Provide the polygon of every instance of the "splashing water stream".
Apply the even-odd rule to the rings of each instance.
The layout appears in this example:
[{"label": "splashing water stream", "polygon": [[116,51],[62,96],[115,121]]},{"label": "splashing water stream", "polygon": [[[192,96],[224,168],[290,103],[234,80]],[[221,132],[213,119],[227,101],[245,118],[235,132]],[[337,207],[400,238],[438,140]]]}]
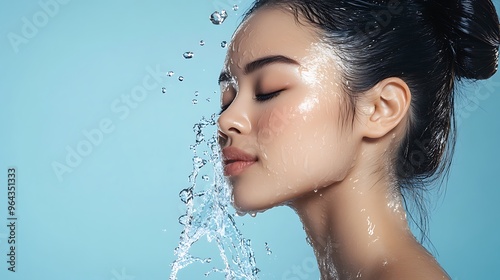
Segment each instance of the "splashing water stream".
[{"label": "splashing water stream", "polygon": [[[249,239],[245,239],[237,227],[234,218],[234,214],[229,213],[231,201],[231,192],[224,178],[222,164],[220,158],[220,150],[215,132],[210,139],[205,139],[205,130],[216,125],[216,115],[214,114],[208,119],[203,117],[200,122],[194,125],[193,129],[196,134],[196,144],[189,146],[193,153],[193,169],[189,179],[190,187],[182,190],[179,195],[180,199],[186,206],[186,213],[179,218],[179,222],[184,226],[180,236],[179,244],[175,249],[176,260],[172,264],[170,280],[176,280],[178,272],[182,269],[195,262],[204,263],[209,263],[213,260],[209,258],[204,259],[190,254],[191,246],[205,236],[210,243],[215,241],[224,265],[224,268],[214,268],[204,274],[207,276],[213,272],[223,273],[226,280],[235,279],[258,279],[256,274],[260,271],[256,266],[254,255]],[[213,167],[213,176],[205,176],[198,183],[197,179],[201,169]],[[203,153],[210,158],[205,159],[198,155],[197,150],[204,142],[207,146],[210,153]],[[203,187],[210,182],[210,187]],[[204,170],[203,174],[209,173]]]}]

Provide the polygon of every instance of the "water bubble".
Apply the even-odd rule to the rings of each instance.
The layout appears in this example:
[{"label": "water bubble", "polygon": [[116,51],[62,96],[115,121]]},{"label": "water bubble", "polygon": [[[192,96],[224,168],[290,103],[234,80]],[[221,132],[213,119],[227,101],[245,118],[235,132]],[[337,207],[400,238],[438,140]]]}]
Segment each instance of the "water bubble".
[{"label": "water bubble", "polygon": [[194,105],[198,104],[198,100],[197,99],[193,99],[192,102],[193,106]]},{"label": "water bubble", "polygon": [[203,175],[202,178],[204,181],[209,181],[209,176],[207,175]]},{"label": "water bubble", "polygon": [[199,91],[195,91],[194,94],[196,96],[200,95],[199,94]]},{"label": "water bubble", "polygon": [[204,40],[200,40],[199,44],[200,46],[204,46],[205,44]]},{"label": "water bubble", "polygon": [[183,76],[179,76],[178,80],[180,81],[184,81],[184,77]]},{"label": "water bubble", "polygon": [[207,103],[208,102],[211,102],[211,98],[206,98]]},{"label": "water bubble", "polygon": [[185,59],[190,59],[194,57],[194,53],[190,51],[186,52],[183,54],[183,56]]},{"label": "water bubble", "polygon": [[222,40],[221,45],[222,48],[226,48],[227,44],[227,41],[223,41]]},{"label": "water bubble", "polygon": [[236,5],[233,5],[233,9],[232,7],[233,11],[237,11],[239,9],[238,5],[234,4]]},{"label": "water bubble", "polygon": [[255,212],[251,212],[248,214],[252,217],[256,217],[257,213]]},{"label": "water bubble", "polygon": [[221,12],[216,11],[211,14],[210,19],[210,20],[213,24],[218,25],[222,24],[227,17],[227,14],[225,10],[221,10]]},{"label": "water bubble", "polygon": [[162,87],[161,91],[163,92],[161,93],[166,93],[167,91],[165,87]]},{"label": "water bubble", "polygon": [[174,71],[169,71],[167,74],[168,77],[172,77],[174,75]]}]

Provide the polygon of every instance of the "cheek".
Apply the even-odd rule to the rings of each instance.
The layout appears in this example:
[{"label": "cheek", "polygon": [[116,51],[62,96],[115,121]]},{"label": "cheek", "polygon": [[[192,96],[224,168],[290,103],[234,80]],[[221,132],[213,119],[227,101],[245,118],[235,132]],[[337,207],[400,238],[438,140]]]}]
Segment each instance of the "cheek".
[{"label": "cheek", "polygon": [[331,108],[334,104],[330,101],[321,101],[317,98],[312,97],[287,106],[274,107],[262,114],[257,124],[258,130],[257,137],[262,159],[262,163],[268,174],[272,174],[279,182],[285,182],[289,186],[304,184],[310,185],[316,188],[324,181],[340,179],[345,172],[345,168],[337,164],[343,153],[343,134],[338,126],[339,111]]}]

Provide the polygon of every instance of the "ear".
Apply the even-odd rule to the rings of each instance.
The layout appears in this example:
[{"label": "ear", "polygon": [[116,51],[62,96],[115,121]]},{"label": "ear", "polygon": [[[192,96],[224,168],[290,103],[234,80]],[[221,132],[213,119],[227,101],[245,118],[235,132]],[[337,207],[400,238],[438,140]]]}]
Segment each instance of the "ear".
[{"label": "ear", "polygon": [[373,138],[380,138],[384,136],[396,127],[406,116],[410,106],[411,96],[411,92],[408,86],[402,79],[392,77],[383,80],[368,91],[360,103],[361,109],[360,117],[363,124],[361,133],[364,137]]}]

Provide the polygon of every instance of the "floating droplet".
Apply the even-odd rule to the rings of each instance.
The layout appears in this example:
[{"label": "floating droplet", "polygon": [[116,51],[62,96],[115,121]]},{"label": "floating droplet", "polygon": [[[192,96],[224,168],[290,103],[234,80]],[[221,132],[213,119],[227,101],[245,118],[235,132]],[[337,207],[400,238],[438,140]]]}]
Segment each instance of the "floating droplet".
[{"label": "floating droplet", "polygon": [[197,96],[199,95],[199,91],[195,91],[194,95]]},{"label": "floating droplet", "polygon": [[205,44],[204,40],[200,40],[199,44],[201,45],[199,46],[204,46]]},{"label": "floating droplet", "polygon": [[271,251],[268,243],[266,241],[265,243],[265,247],[267,255],[271,255],[272,253],[272,251]]},{"label": "floating droplet", "polygon": [[239,9],[238,5],[234,4],[236,5],[233,5],[233,9],[232,7],[233,11],[237,11]]},{"label": "floating droplet", "polygon": [[207,175],[203,175],[202,178],[204,181],[209,181],[209,176]]},{"label": "floating droplet", "polygon": [[183,56],[185,59],[190,59],[194,57],[194,53],[190,51],[186,52],[183,54]]},{"label": "floating droplet", "polygon": [[174,75],[174,71],[169,71],[167,74],[168,77],[172,77]]},{"label": "floating droplet", "polygon": [[184,79],[184,77],[183,76],[179,76],[178,80],[181,81],[185,80]]},{"label": "floating droplet", "polygon": [[163,92],[161,93],[166,93],[167,91],[165,87],[162,87],[161,91]]},{"label": "floating droplet", "polygon": [[193,99],[192,102],[193,106],[194,105],[198,104],[198,100],[197,99]]},{"label": "floating droplet", "polygon": [[221,47],[224,48],[226,48],[227,44],[227,42],[226,41],[222,41],[221,43]]},{"label": "floating droplet", "polygon": [[225,10],[220,11],[222,12],[215,11],[215,12],[211,14],[210,19],[210,20],[213,24],[218,25],[222,24],[227,17],[227,14]]}]

